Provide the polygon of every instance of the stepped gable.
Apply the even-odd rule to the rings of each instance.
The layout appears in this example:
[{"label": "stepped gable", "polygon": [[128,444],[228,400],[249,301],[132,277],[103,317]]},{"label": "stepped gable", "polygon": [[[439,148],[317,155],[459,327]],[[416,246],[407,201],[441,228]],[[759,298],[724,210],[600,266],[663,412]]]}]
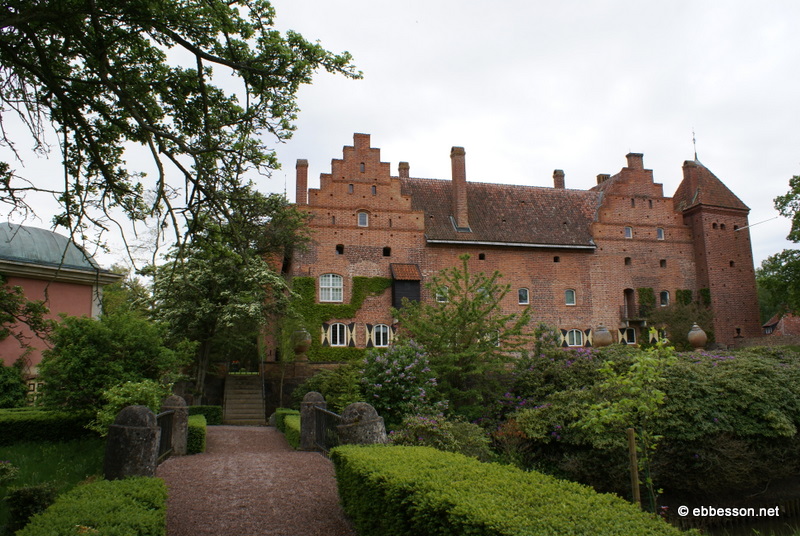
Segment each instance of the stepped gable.
[{"label": "stepped gable", "polygon": [[441,241],[471,243],[475,242],[511,246],[565,247],[593,249],[595,245],[591,233],[591,224],[595,222],[602,193],[579,190],[472,182],[466,182],[469,231],[457,231],[452,217],[453,182],[446,180],[410,178],[401,178],[402,193],[411,197],[413,210],[423,211],[425,215],[425,231],[428,242]]},{"label": "stepped gable", "polygon": [[673,197],[674,207],[679,211],[685,211],[700,205],[746,211],[749,212],[749,208],[709,170],[697,160],[684,162],[683,169],[684,178]]}]

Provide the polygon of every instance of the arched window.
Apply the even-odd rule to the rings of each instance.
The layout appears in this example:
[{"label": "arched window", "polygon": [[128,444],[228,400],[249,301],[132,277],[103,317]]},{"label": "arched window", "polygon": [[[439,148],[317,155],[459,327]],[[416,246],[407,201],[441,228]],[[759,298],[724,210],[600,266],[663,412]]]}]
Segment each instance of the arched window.
[{"label": "arched window", "polygon": [[366,212],[357,212],[357,223],[359,227],[367,227],[369,224],[369,214]]},{"label": "arched window", "polygon": [[669,305],[669,292],[665,290],[664,290],[659,293],[660,300],[660,306],[665,307]]},{"label": "arched window", "polygon": [[578,347],[583,346],[583,337],[584,335],[582,331],[577,329],[572,329],[567,332],[566,337],[566,341],[568,346],[573,347]]},{"label": "arched window", "polygon": [[518,291],[518,303],[521,305],[525,305],[529,304],[529,292],[527,288],[520,288]]},{"label": "arched window", "polygon": [[373,196],[376,195],[377,195],[377,188],[374,184],[371,188],[371,192]]},{"label": "arched window", "polygon": [[383,324],[379,324],[374,327],[373,331],[373,335],[374,345],[377,347],[389,347],[390,331],[389,326]]},{"label": "arched window", "polygon": [[342,276],[335,274],[324,274],[320,276],[319,285],[319,298],[321,302],[343,302],[343,280]]},{"label": "arched window", "polygon": [[329,330],[329,342],[330,346],[347,346],[348,343],[347,338],[347,326],[342,323],[335,323],[330,325]]},{"label": "arched window", "polygon": [[568,305],[576,305],[576,293],[574,289],[567,289],[565,292],[565,304]]}]

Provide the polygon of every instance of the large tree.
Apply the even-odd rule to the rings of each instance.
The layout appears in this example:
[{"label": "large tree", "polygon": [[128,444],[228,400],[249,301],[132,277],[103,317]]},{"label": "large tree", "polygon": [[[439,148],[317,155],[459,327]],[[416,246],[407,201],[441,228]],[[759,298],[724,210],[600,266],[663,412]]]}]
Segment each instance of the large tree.
[{"label": "large tree", "polygon": [[[787,249],[764,260],[761,266],[756,272],[756,278],[759,290],[759,299],[762,317],[762,321],[766,321],[777,312],[788,311],[796,313],[800,311],[800,250]],[[785,194],[774,199],[775,207],[781,215],[791,219],[791,229],[787,238],[795,243],[800,242],[800,176],[793,176],[789,182],[789,191]]]}]

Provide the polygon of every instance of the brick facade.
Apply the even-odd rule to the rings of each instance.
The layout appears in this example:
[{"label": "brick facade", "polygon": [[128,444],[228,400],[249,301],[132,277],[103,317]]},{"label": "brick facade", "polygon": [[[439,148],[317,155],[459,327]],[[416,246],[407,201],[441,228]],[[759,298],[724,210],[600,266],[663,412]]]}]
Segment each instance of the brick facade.
[{"label": "brick facade", "polygon": [[[423,286],[433,273],[459,264],[458,256],[469,252],[471,270],[489,273],[497,269],[513,290],[505,298],[504,308],[511,313],[521,309],[517,289],[527,289],[535,320],[563,330],[579,329],[587,335],[582,343],[591,344],[591,331],[602,323],[620,337],[638,341],[648,331],[639,311],[637,288],[653,288],[657,307],[661,299],[674,301],[678,290],[691,290],[695,298],[708,288],[714,313],[717,343],[733,346],[738,338],[759,336],[760,330],[750,238],[747,223],[748,208],[697,160],[684,163],[684,179],[673,198],[665,197],[662,185],[654,182],[652,170],[645,169],[642,154],[627,154],[627,165],[615,176],[598,175],[598,185],[588,190],[566,189],[563,171],[554,171],[554,188],[469,182],[464,148],[454,147],[451,152],[452,180],[410,178],[410,165],[401,161],[397,176],[391,176],[390,165],[380,161],[380,149],[371,147],[369,134],[355,134],[353,146],[345,146],[342,159],[333,159],[330,173],[321,175],[320,188],[307,190],[307,161],[298,161],[297,202],[312,215],[313,242],[308,251],[297,254],[291,264],[291,275],[317,278],[326,273],[343,277],[343,303],[349,303],[353,276],[390,277],[404,265],[414,265],[420,276],[421,300],[435,300]],[[391,288],[379,297],[369,297],[354,318],[330,319],[353,327],[356,347],[367,345],[367,325],[391,324]],[[565,292],[574,291],[575,305],[566,303]]]}]

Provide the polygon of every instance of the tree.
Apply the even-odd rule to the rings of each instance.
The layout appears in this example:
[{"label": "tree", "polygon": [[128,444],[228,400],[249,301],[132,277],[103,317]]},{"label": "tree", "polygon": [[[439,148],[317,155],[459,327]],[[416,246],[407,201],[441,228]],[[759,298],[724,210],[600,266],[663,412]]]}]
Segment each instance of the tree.
[{"label": "tree", "polygon": [[401,309],[394,311],[402,328],[401,335],[415,341],[428,353],[430,364],[438,379],[442,396],[451,402],[455,410],[464,413],[477,413],[493,394],[498,375],[505,370],[505,365],[532,339],[528,327],[531,317],[530,307],[526,307],[518,313],[503,313],[501,303],[511,287],[500,283],[501,274],[496,271],[489,276],[483,273],[471,274],[468,264],[469,255],[461,255],[462,266],[444,270],[434,276],[427,287],[436,298],[433,303],[405,302]]},{"label": "tree", "polygon": [[788,249],[764,259],[761,265],[756,271],[756,280],[758,287],[762,317],[762,321],[766,322],[776,313],[786,311],[796,312],[800,311],[800,250]]},{"label": "tree", "polygon": [[108,285],[103,288],[102,305],[103,314],[114,314],[124,312],[134,312],[145,316],[149,315],[152,299],[150,291],[142,281],[132,276],[127,268],[115,265],[111,267],[112,272],[125,275],[124,279]]},{"label": "tree", "polygon": [[53,323],[45,317],[49,311],[43,301],[38,300],[34,301],[26,299],[22,287],[18,286],[11,287],[6,284],[6,280],[0,273],[0,285],[4,288],[0,288],[0,341],[10,336],[15,337],[21,346],[27,347],[28,343],[25,335],[18,329],[20,324],[25,324],[33,333],[43,336],[51,329]]},{"label": "tree", "polygon": [[9,408],[20,407],[25,405],[28,389],[23,375],[24,363],[22,360],[17,360],[13,365],[6,367],[0,360],[0,408]]},{"label": "tree", "polygon": [[[167,2],[96,0],[70,0],[56,3],[22,0],[5,4],[0,13],[0,143],[16,153],[20,129],[7,121],[10,112],[28,129],[37,153],[48,153],[51,143],[46,137],[51,126],[55,129],[64,167],[63,187],[51,187],[18,175],[9,163],[0,161],[0,200],[13,210],[32,211],[24,196],[32,190],[55,194],[64,210],[54,221],[72,231],[90,221],[105,229],[117,210],[135,222],[155,216],[161,228],[171,224],[179,238],[182,217],[191,222],[201,210],[221,217],[228,216],[227,195],[243,184],[244,174],[267,174],[279,165],[263,134],[269,134],[279,141],[290,137],[297,112],[296,94],[319,68],[357,78],[349,53],[335,54],[291,31],[282,34],[273,28],[275,12],[268,0],[176,0]],[[126,161],[126,149],[139,146],[148,157]],[[231,79],[240,84],[232,90]]]}]

